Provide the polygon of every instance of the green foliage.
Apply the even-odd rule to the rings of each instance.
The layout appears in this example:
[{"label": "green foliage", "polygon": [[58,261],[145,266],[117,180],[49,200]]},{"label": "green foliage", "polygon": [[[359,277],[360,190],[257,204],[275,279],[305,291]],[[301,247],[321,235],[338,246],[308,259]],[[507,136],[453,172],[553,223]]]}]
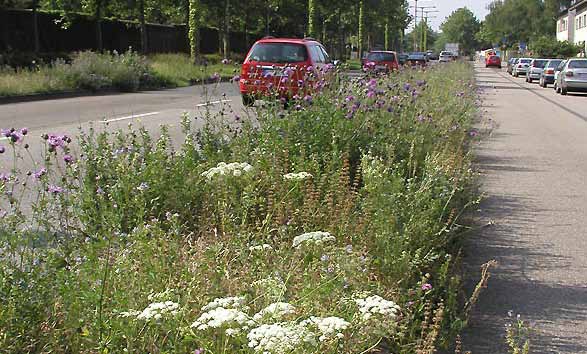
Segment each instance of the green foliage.
[{"label": "green foliage", "polygon": [[198,61],[200,54],[199,44],[201,13],[200,0],[190,0],[189,13],[189,27],[188,34],[190,49],[190,54],[192,62],[196,63]]},{"label": "green foliage", "polygon": [[553,37],[556,33],[556,21],[559,10],[559,5],[568,0],[505,0],[503,1],[495,1],[490,4],[488,8],[490,12],[485,19],[480,33],[477,38],[482,42],[488,44],[504,44],[508,47],[512,47],[520,42],[528,43],[532,38],[544,35]]},{"label": "green foliage", "polygon": [[229,64],[222,64],[219,57],[215,55],[204,55],[202,58],[210,63],[207,65],[195,65],[189,56],[181,54],[157,54],[149,57],[150,66],[157,77],[161,78],[172,86],[185,86],[208,79],[215,73],[218,73],[223,79],[228,80],[239,74],[240,70],[240,61],[233,62]]},{"label": "green foliage", "polygon": [[[420,51],[424,51],[424,47],[427,49],[431,49],[435,47],[436,40],[439,35],[425,22],[420,22],[413,31],[407,34],[406,35],[407,48],[411,51],[414,47],[414,40],[415,40]],[[426,44],[424,45],[424,40],[424,36],[426,36]]]},{"label": "green foliage", "polygon": [[567,58],[575,56],[582,51],[582,47],[566,41],[558,41],[556,38],[547,36],[542,36],[532,40],[529,47],[534,56],[546,58]]},{"label": "green foliage", "polygon": [[[73,153],[67,136],[44,136],[46,173],[27,176],[19,170],[24,141],[9,144],[18,161],[8,173],[15,177],[0,178],[0,207],[3,211],[0,239],[4,257],[0,258],[0,347],[9,352],[137,352],[191,353],[200,348],[211,353],[252,353],[247,333],[262,324],[279,322],[300,325],[302,318],[337,316],[349,325],[333,338],[301,344],[297,351],[310,354],[361,353],[377,348],[383,339],[388,350],[395,353],[429,352],[448,343],[455,330],[450,325],[461,322],[458,300],[460,281],[455,272],[460,252],[461,216],[473,199],[469,188],[474,179],[468,150],[472,141],[471,126],[477,114],[472,67],[461,62],[426,70],[407,70],[396,75],[352,81],[337,75],[322,94],[291,103],[297,107],[288,111],[270,103],[248,118],[235,120],[230,106],[223,105],[217,115],[205,110],[196,120],[183,117],[184,142],[172,142],[165,126],[158,137],[133,127],[115,132],[90,130],[79,138],[80,155],[65,163],[65,156]],[[214,298],[243,295],[245,304],[237,309],[245,319],[278,301],[291,304],[295,310],[277,319],[258,318],[241,331],[226,333],[227,324],[215,328],[192,326]],[[375,294],[398,305],[397,313],[363,315],[356,300]],[[296,236],[322,230],[332,236],[326,243],[293,245]],[[20,192],[34,195],[30,220],[22,214]],[[168,303],[178,308],[156,318],[146,309]],[[306,171],[306,178],[290,179],[287,175]],[[230,162],[245,163],[237,170],[226,169]],[[304,331],[319,332],[317,327],[306,323]]]},{"label": "green foliage", "polygon": [[468,8],[464,7],[454,11],[445,21],[441,26],[442,34],[443,32],[443,38],[448,43],[459,43],[461,51],[466,55],[473,53],[477,47],[477,42],[476,35],[480,28],[480,24],[476,17]]}]

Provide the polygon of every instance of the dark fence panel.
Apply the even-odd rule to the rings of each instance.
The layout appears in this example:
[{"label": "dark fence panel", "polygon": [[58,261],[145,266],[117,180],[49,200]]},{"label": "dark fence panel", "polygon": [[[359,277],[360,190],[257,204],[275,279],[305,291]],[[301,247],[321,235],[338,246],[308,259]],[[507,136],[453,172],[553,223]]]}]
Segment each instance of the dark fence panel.
[{"label": "dark fence panel", "polygon": [[[89,15],[75,14],[68,28],[62,28],[60,15],[54,13],[38,12],[38,23],[41,52],[66,52],[97,49],[96,21]],[[0,52],[16,51],[29,52],[34,51],[33,24],[32,10],[0,10]],[[189,45],[186,25],[169,26],[165,25],[147,24],[148,51],[154,53],[169,52],[180,52],[189,53]],[[131,47],[137,50],[141,50],[140,31],[139,24],[135,22],[105,19],[102,22],[102,38],[104,50],[111,50],[124,51]],[[215,53],[219,51],[219,30],[211,28],[202,28],[200,46],[202,53]],[[229,35],[232,52],[245,53],[248,49],[251,43],[245,43],[245,35],[241,32],[234,32]],[[249,42],[258,39],[259,35],[249,34]]]}]

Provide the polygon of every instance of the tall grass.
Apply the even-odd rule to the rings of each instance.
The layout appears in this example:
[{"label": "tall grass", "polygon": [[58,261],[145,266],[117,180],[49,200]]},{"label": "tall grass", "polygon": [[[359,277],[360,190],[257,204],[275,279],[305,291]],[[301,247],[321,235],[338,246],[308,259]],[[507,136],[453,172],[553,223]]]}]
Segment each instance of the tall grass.
[{"label": "tall grass", "polygon": [[231,78],[237,74],[239,66],[227,63],[223,64],[213,56],[205,57],[210,59],[211,65],[194,65],[186,54],[160,54],[147,58],[131,51],[119,54],[115,52],[102,54],[93,52],[80,52],[73,55],[71,61],[57,60],[48,65],[42,65],[32,68],[11,69],[7,67],[0,70],[0,96],[12,96],[84,90],[95,91],[108,89],[126,92],[132,92],[141,89],[150,89],[166,87],[186,86],[207,79],[216,74],[221,78]]},{"label": "tall grass", "polygon": [[[69,156],[69,137],[46,135],[43,142],[47,147],[44,171],[34,171],[30,176],[6,169],[0,183],[2,257],[0,261],[0,347],[9,352],[28,352],[319,353],[366,353],[376,349],[394,353],[428,353],[447,345],[464,324],[458,271],[462,212],[475,200],[469,188],[473,179],[468,150],[475,135],[470,128],[477,111],[470,65],[457,63],[425,71],[407,70],[398,75],[350,81],[341,77],[326,85],[324,92],[295,102],[289,111],[269,104],[248,119],[228,115],[229,106],[218,115],[204,114],[205,127],[193,130],[191,120],[183,117],[184,144],[175,151],[165,127],[156,139],[142,129],[114,132],[87,132],[79,138],[80,156]],[[38,191],[31,221],[19,211],[19,194]],[[24,155],[24,131],[5,131],[17,156]]]}]

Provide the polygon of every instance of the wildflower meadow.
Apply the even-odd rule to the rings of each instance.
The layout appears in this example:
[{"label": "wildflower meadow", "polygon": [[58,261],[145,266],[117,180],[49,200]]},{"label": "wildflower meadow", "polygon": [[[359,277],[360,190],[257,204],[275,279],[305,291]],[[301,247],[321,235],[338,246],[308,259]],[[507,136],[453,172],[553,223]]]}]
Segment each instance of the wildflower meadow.
[{"label": "wildflower meadow", "polygon": [[[437,348],[450,348],[466,322],[465,295],[461,289],[460,244],[468,228],[462,218],[476,201],[470,147],[478,135],[472,127],[478,116],[472,66],[459,62],[425,69],[407,69],[388,75],[349,79],[342,74],[323,84],[324,91],[298,99],[287,107],[271,102],[242,114],[226,104],[218,113],[204,112],[195,119],[205,123],[196,129],[193,118],[183,117],[184,142],[173,143],[164,126],[155,138],[139,126],[115,132],[86,131],[75,137],[53,132],[34,137],[21,127],[4,127],[0,156],[0,353],[266,353],[270,354],[403,353],[433,353]],[[32,171],[22,170],[22,161],[29,159],[28,144],[44,144],[45,152]]]}]

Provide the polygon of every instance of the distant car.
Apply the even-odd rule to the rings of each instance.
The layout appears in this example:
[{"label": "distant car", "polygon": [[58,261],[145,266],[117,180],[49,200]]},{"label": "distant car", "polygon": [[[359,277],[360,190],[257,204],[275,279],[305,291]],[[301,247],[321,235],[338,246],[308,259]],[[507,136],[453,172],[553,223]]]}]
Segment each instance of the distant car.
[{"label": "distant car", "polygon": [[507,68],[507,72],[511,75],[513,75],[513,70],[515,65],[518,63],[519,59],[520,58],[512,58],[508,60]]},{"label": "distant car", "polygon": [[526,75],[529,66],[533,59],[529,58],[520,58],[518,62],[515,65],[513,71],[513,75],[514,77],[518,77],[521,75]]},{"label": "distant car", "polygon": [[427,61],[426,54],[424,53],[414,52],[416,53],[410,53],[407,60],[407,63],[413,67],[415,66],[419,66],[423,67],[427,66]]},{"label": "distant car", "polygon": [[502,67],[501,59],[498,55],[487,56],[485,64],[486,68],[491,67],[496,67],[501,69]]},{"label": "distant car", "polygon": [[429,60],[433,60],[434,61],[439,60],[439,55],[437,54],[433,51],[427,51],[427,56]]},{"label": "distant car", "polygon": [[544,68],[548,61],[548,59],[533,59],[529,66],[526,77],[526,82],[531,83],[535,80],[540,80],[541,75],[544,69]]},{"label": "distant car", "polygon": [[564,61],[561,59],[550,59],[546,64],[540,76],[539,83],[540,87],[546,88],[549,84],[553,84],[555,80],[555,74],[557,71],[559,65]]},{"label": "distant car", "polygon": [[561,71],[562,71],[566,64],[567,60],[563,60],[556,69],[555,72],[555,74],[553,88],[558,94],[559,92],[559,79]]},{"label": "distant car", "polygon": [[399,69],[399,63],[396,52],[390,51],[370,51],[367,55],[362,61],[363,70],[368,70],[366,69],[374,70],[378,72],[386,72],[395,71]]},{"label": "distant car", "polygon": [[561,95],[567,95],[568,92],[587,92],[587,59],[569,59],[564,66],[559,75],[558,80],[559,91]]},{"label": "distant car", "polygon": [[447,51],[442,51],[441,53],[440,51],[439,60],[441,62],[449,62],[453,60],[453,55],[451,52]]},{"label": "distant car", "polygon": [[407,60],[409,56],[409,55],[405,53],[402,53],[398,54],[398,61],[400,65],[402,65],[406,64]]},{"label": "distant car", "polygon": [[255,103],[255,99],[260,96],[279,96],[283,98],[292,97],[300,92],[304,93],[313,88],[305,81],[310,77],[315,82],[323,77],[326,68],[333,65],[330,58],[322,44],[312,39],[291,39],[267,37],[256,42],[252,47],[247,55],[241,68],[239,86],[244,106],[251,106]]}]

